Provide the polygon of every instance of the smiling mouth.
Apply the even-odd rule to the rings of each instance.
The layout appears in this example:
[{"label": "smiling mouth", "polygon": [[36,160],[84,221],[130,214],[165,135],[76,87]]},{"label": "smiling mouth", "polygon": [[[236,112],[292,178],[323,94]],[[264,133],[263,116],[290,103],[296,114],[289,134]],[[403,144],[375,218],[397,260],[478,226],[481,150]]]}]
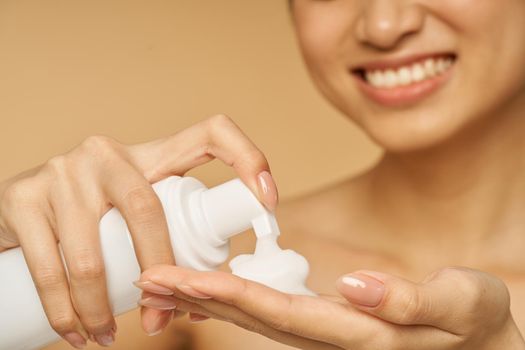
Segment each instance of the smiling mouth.
[{"label": "smiling mouth", "polygon": [[394,60],[372,62],[357,68],[351,69],[351,73],[357,81],[359,86],[365,95],[377,102],[384,105],[397,106],[414,103],[429,95],[442,86],[450,78],[452,69],[457,61],[457,55],[447,53],[445,54],[424,55],[408,57]]},{"label": "smiling mouth", "polygon": [[365,82],[375,88],[382,89],[391,89],[403,86],[408,86],[431,79],[437,76],[442,75],[455,63],[456,56],[452,54],[445,54],[432,57],[429,57],[406,64],[382,68],[358,68],[353,70],[352,73],[357,76]]}]

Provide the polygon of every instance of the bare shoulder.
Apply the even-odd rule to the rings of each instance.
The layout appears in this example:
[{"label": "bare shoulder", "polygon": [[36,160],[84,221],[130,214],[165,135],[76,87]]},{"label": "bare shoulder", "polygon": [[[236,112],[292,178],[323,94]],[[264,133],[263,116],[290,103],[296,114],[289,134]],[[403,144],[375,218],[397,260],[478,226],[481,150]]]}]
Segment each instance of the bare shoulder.
[{"label": "bare shoulder", "polygon": [[292,243],[298,240],[302,240],[306,237],[311,238],[320,238],[324,240],[339,239],[343,237],[347,239],[353,235],[358,235],[366,220],[363,215],[368,214],[367,203],[368,180],[366,174],[325,186],[284,202],[278,208],[277,215],[283,234],[283,243],[288,242]]}]

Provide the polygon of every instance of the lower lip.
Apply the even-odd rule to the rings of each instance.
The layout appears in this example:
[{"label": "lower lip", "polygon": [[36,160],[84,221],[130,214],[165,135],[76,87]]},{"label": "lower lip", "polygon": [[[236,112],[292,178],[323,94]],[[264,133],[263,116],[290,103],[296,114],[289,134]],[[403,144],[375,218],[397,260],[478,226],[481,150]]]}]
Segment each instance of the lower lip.
[{"label": "lower lip", "polygon": [[445,72],[432,78],[405,86],[401,86],[393,88],[375,88],[362,78],[355,76],[358,82],[358,85],[365,95],[381,105],[394,107],[408,105],[416,103],[435,92],[449,80],[456,62],[454,62]]}]

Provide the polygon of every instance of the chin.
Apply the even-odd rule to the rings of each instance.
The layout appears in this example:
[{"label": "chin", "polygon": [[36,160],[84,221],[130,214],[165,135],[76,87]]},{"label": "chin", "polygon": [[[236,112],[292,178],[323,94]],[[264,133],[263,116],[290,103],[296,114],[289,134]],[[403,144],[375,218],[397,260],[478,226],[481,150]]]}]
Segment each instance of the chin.
[{"label": "chin", "polygon": [[368,119],[366,115],[359,122],[362,128],[374,142],[383,148],[386,152],[393,153],[408,153],[434,149],[445,144],[459,135],[467,128],[468,121],[459,118],[455,119],[450,117],[451,115],[444,112],[440,113],[435,111],[421,111],[416,113],[405,111],[392,112],[385,115],[372,114]]}]

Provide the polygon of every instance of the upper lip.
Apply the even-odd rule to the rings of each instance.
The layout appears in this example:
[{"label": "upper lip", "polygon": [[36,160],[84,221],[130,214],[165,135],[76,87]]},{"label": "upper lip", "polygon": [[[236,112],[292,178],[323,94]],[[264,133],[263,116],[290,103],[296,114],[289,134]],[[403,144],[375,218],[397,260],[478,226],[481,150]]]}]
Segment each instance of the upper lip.
[{"label": "upper lip", "polygon": [[451,52],[435,52],[433,53],[424,53],[408,55],[400,57],[394,57],[386,59],[377,60],[369,61],[361,63],[355,65],[350,68],[352,72],[357,72],[365,70],[367,71],[380,70],[392,69],[396,69],[400,67],[409,65],[412,63],[422,61],[429,58],[440,57],[455,57],[455,54]]}]

